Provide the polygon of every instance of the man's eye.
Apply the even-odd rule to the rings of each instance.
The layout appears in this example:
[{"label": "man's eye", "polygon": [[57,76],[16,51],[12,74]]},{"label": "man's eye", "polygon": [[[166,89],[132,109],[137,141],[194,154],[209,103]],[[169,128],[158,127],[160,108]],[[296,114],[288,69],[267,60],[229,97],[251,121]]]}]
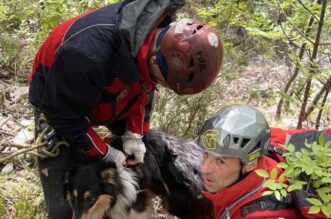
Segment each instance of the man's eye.
[{"label": "man's eye", "polygon": [[217,163],[219,164],[223,164],[224,162],[224,160],[222,159],[217,159]]}]

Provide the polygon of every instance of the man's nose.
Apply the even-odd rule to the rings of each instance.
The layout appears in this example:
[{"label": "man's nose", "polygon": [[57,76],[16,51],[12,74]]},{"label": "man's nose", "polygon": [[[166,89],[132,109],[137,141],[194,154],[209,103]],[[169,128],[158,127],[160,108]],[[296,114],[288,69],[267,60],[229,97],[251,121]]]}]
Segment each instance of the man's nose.
[{"label": "man's nose", "polygon": [[212,172],[212,166],[211,159],[207,157],[207,158],[204,159],[202,163],[201,170],[201,172],[205,174],[208,173]]}]

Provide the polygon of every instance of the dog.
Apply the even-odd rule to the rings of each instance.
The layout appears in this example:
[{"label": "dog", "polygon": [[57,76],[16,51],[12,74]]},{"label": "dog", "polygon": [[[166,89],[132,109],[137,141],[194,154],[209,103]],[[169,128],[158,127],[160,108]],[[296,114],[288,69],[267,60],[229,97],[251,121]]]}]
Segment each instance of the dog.
[{"label": "dog", "polygon": [[[88,164],[81,165],[69,174],[68,181],[68,198],[72,206],[74,219],[144,219],[152,217],[153,209],[152,199],[157,196],[161,198],[164,211],[183,219],[204,218],[212,218],[212,208],[210,202],[202,196],[200,192],[203,187],[202,179],[199,170],[203,156],[203,152],[195,143],[182,140],[159,131],[152,131],[145,135],[143,140],[146,146],[146,152],[143,163],[129,168],[125,168],[119,171],[113,163],[105,163],[98,161],[89,162]],[[121,149],[122,145],[121,138],[115,138],[109,143],[116,148]]]}]

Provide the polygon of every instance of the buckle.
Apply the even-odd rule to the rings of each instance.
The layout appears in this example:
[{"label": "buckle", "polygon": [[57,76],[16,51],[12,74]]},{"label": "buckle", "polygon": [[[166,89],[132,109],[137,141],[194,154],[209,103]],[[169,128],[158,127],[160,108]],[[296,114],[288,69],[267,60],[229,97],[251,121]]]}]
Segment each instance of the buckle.
[{"label": "buckle", "polygon": [[264,201],[260,201],[258,204],[259,208],[262,209],[262,210],[267,208],[267,206],[265,202]]},{"label": "buckle", "polygon": [[244,206],[241,210],[241,216],[244,217],[249,213],[248,209],[245,207]]}]

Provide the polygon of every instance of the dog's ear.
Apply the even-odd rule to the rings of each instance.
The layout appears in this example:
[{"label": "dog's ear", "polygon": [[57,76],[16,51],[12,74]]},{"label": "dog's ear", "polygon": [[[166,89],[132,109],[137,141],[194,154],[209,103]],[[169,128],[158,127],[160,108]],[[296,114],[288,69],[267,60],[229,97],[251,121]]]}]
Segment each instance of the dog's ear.
[{"label": "dog's ear", "polygon": [[96,163],[97,167],[96,168],[99,174],[101,179],[106,182],[112,182],[115,176],[115,174],[117,174],[116,164],[112,162],[100,162]]}]

